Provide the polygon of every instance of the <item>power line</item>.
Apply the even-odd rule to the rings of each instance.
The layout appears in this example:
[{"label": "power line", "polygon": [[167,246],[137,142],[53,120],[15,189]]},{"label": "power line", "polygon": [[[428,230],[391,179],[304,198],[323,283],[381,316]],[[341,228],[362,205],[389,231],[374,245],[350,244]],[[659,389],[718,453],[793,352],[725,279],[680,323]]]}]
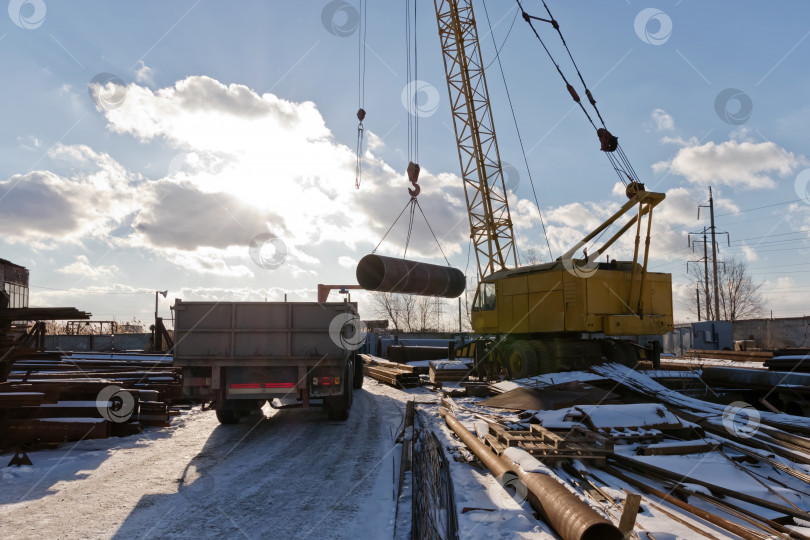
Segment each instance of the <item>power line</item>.
[{"label": "power line", "polygon": [[739,214],[777,206],[799,202],[804,201],[804,199],[795,199],[793,200],[761,206],[724,214],[718,214],[716,217],[726,216]]},{"label": "power line", "polygon": [[810,229],[799,229],[801,230],[791,232],[783,233],[770,234],[762,236],[753,237],[745,238],[733,241],[731,242],[739,242],[743,241],[756,239],[767,238],[778,236],[782,236],[794,234],[799,234],[803,232],[807,232],[810,233]]}]

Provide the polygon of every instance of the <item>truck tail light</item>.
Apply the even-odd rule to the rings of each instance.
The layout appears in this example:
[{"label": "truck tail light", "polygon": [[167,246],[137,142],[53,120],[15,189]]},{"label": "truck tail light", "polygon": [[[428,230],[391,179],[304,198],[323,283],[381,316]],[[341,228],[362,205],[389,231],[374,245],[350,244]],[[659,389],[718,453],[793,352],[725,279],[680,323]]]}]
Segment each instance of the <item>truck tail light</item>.
[{"label": "truck tail light", "polygon": [[340,377],[335,377],[334,380],[334,384],[337,386],[341,385],[340,384]]},{"label": "truck tail light", "polygon": [[297,384],[293,382],[272,382],[270,383],[264,383],[264,387],[267,388],[294,388]]},{"label": "truck tail light", "polygon": [[330,377],[321,377],[320,380],[320,385],[325,386],[330,386],[332,382],[332,378]]},{"label": "truck tail light", "polygon": [[312,380],[312,384],[313,386],[317,386],[319,384],[319,380],[318,377],[314,376],[313,376]]}]

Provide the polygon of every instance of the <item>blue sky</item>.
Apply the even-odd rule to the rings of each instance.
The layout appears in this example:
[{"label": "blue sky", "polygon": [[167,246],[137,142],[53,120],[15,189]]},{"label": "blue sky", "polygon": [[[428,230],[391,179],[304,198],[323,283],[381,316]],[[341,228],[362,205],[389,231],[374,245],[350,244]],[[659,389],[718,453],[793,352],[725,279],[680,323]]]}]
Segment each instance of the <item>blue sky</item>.
[{"label": "blue sky", "polygon": [[[366,49],[364,178],[358,191],[354,185],[358,58],[357,1],[191,1],[119,3],[11,0],[7,17],[0,17],[0,57],[5,73],[0,146],[0,256],[30,268],[32,305],[75,305],[101,319],[150,319],[156,290],[170,290],[160,307],[166,316],[172,299],[315,299],[316,283],[355,283],[354,263],[375,247],[407,200],[407,111],[402,102],[406,81],[405,2],[369,2]],[[805,315],[810,284],[806,267],[810,221],[807,127],[810,123],[810,6],[806,3],[586,1],[548,2],[606,121],[648,187],[669,195],[655,215],[652,269],[673,273],[677,321],[690,319],[682,301],[692,293],[685,262],[698,257],[687,247],[686,232],[702,230],[708,220],[697,220],[697,205],[707,202],[709,185],[714,187],[718,229],[730,233],[731,247],[721,244],[721,256],[740,256],[763,287],[766,312],[779,316]],[[486,3],[522,136],[555,258],[624,202],[613,174],[583,113],[575,109],[557,73],[511,1]],[[475,268],[467,263],[467,223],[432,1],[417,3],[418,79],[428,86],[420,96],[419,161],[422,168],[420,201],[453,264],[474,277]],[[497,62],[487,72],[502,159],[516,167],[510,199],[519,247],[548,256]],[[418,221],[408,254],[428,262],[443,261],[425,227]],[[283,250],[259,265],[250,256],[251,239],[273,235]],[[572,83],[577,78],[550,26],[538,28]],[[475,6],[486,64],[494,60],[494,47],[481,0]],[[401,256],[406,229],[401,221],[379,250]],[[526,11],[543,16],[542,3],[525,1]],[[619,259],[629,254],[626,242],[609,253]],[[88,85],[111,77],[123,87]]]}]

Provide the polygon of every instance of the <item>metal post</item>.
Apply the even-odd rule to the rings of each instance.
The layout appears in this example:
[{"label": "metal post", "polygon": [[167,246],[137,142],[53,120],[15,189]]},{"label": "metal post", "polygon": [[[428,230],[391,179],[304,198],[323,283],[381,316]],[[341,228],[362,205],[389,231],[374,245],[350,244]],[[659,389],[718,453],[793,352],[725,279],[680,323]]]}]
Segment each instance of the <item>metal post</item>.
[{"label": "metal post", "polygon": [[696,290],[697,310],[698,322],[702,321],[701,320],[700,298],[699,293],[699,287],[696,286]]}]

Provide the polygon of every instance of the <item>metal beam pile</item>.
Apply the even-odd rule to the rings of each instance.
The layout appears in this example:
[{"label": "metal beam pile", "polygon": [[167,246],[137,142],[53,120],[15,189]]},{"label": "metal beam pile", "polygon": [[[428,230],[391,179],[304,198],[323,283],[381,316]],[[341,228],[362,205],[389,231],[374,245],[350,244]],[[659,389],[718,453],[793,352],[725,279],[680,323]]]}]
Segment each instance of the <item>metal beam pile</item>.
[{"label": "metal beam pile", "polygon": [[49,354],[32,355],[16,361],[12,367],[6,382],[0,383],[0,439],[4,448],[15,448],[19,446],[58,443],[89,438],[105,438],[111,435],[122,436],[140,432],[143,426],[167,426],[176,412],[169,410],[169,405],[183,395],[180,369],[174,367],[170,356],[147,355],[71,354],[53,356]]},{"label": "metal beam pile", "polygon": [[364,363],[363,370],[364,374],[369,376],[377,380],[398,388],[412,388],[420,385],[420,378],[418,373],[414,372],[414,368],[406,364],[401,364],[390,362],[372,355],[364,354],[358,355]]},{"label": "metal beam pile", "polygon": [[35,352],[33,340],[35,332],[45,332],[43,323],[38,323],[29,329],[25,325],[19,324],[28,321],[66,320],[86,320],[90,318],[91,314],[72,307],[51,307],[47,308],[0,308],[0,382],[5,380],[15,360],[29,354]]},{"label": "metal beam pile", "polygon": [[690,358],[702,358],[723,359],[744,362],[763,362],[773,357],[773,353],[765,351],[742,351],[720,350],[699,350],[691,349],[685,355]]}]

